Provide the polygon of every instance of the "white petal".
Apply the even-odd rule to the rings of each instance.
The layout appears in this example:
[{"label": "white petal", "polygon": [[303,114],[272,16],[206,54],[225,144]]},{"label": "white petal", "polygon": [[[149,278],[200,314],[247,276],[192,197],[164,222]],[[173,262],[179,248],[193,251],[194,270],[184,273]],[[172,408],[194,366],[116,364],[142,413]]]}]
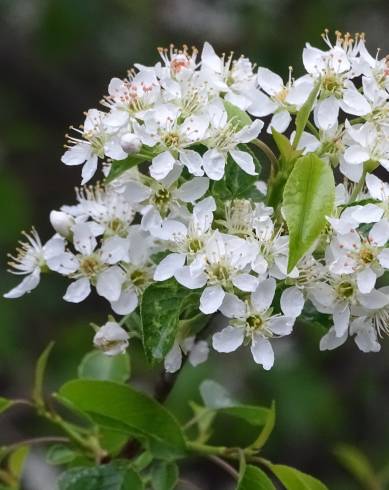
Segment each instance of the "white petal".
[{"label": "white petal", "polygon": [[352,217],[360,223],[369,223],[378,222],[381,218],[384,212],[383,208],[371,203],[362,206],[354,212],[352,213]]},{"label": "white petal", "polygon": [[249,292],[253,292],[255,291],[257,287],[259,282],[258,278],[250,274],[246,273],[242,273],[233,277],[232,280],[233,285],[242,291]]},{"label": "white petal", "polygon": [[241,318],[245,317],[246,307],[245,303],[234,295],[226,293],[224,297],[223,302],[220,308],[221,313],[228,318]]},{"label": "white petal", "polygon": [[13,299],[18,298],[29,292],[38,286],[40,279],[40,269],[36,268],[31,274],[27,276],[14,288],[7,293],[6,292],[3,296],[8,299]]},{"label": "white petal", "polygon": [[161,260],[161,261],[157,266],[154,273],[154,281],[163,281],[172,277],[173,277],[178,268],[182,267],[184,265],[186,258],[186,254],[172,253]]},{"label": "white petal", "polygon": [[338,102],[335,97],[332,96],[319,102],[316,108],[316,114],[318,126],[322,129],[327,130],[333,126],[337,122],[339,110],[339,106]]},{"label": "white petal", "polygon": [[383,219],[381,222],[375,223],[369,233],[369,238],[372,244],[378,246],[384,246],[389,239],[389,221]]},{"label": "white petal", "polygon": [[96,240],[89,225],[86,223],[77,223],[73,228],[73,242],[76,249],[78,251],[83,255],[91,255],[97,244]]},{"label": "white petal", "polygon": [[255,292],[251,293],[251,301],[257,312],[263,312],[267,310],[271,305],[274,297],[276,286],[276,281],[272,278],[260,282]]},{"label": "white petal", "polygon": [[149,169],[150,175],[157,180],[161,180],[167,176],[174,167],[175,159],[169,151],[165,151],[152,159],[152,163]]},{"label": "white petal", "polygon": [[369,160],[370,156],[368,151],[364,148],[361,146],[356,144],[349,147],[345,150],[344,154],[344,158],[347,163],[352,164],[359,164]]},{"label": "white petal", "polygon": [[125,187],[125,195],[130,203],[139,203],[149,198],[151,193],[151,189],[144,185],[139,182],[132,181],[127,183]]},{"label": "white petal", "polygon": [[236,140],[240,143],[248,143],[250,142],[258,136],[260,132],[264,125],[263,121],[256,119],[250,124],[244,127],[239,131],[237,132],[235,136]]},{"label": "white petal", "polygon": [[125,278],[122,270],[118,266],[114,266],[100,273],[97,278],[96,285],[96,290],[99,295],[105,298],[109,301],[116,301],[119,299],[121,292],[121,288]]},{"label": "white petal", "polygon": [[137,295],[133,289],[123,290],[120,295],[118,300],[110,302],[113,311],[119,315],[128,315],[134,311],[138,304],[138,299]]},{"label": "white petal", "polygon": [[342,337],[348,329],[350,317],[350,310],[347,304],[340,304],[335,307],[333,315],[334,327],[335,332],[337,337]]},{"label": "white petal", "polygon": [[209,346],[207,342],[202,340],[196,343],[190,351],[188,359],[191,365],[195,367],[203,363],[208,359],[209,351]]},{"label": "white petal", "polygon": [[389,269],[389,248],[386,248],[380,252],[377,257],[380,264],[380,265],[386,269]]},{"label": "white petal", "polygon": [[271,134],[272,130],[272,127],[273,128],[280,133],[283,133],[288,127],[291,121],[291,117],[288,111],[284,110],[278,112],[276,112],[273,116],[267,130],[267,132]]},{"label": "white petal", "polygon": [[182,355],[181,350],[177,342],[176,342],[166,356],[164,360],[164,366],[166,371],[170,373],[173,373],[179,370],[181,366],[182,362]]},{"label": "white petal", "polygon": [[97,169],[98,159],[97,155],[92,155],[85,163],[83,166],[81,174],[82,175],[82,179],[81,184],[83,185],[87,183],[94,175]]},{"label": "white petal", "polygon": [[296,287],[289,287],[282,292],[280,302],[282,312],[287,316],[295,318],[299,316],[303,310],[304,304],[304,296],[302,292]]},{"label": "white petal", "polygon": [[259,85],[264,91],[273,96],[279,93],[283,88],[283,81],[281,77],[267,68],[259,67],[258,70],[257,80]]},{"label": "white petal", "polygon": [[201,272],[197,274],[192,274],[190,266],[185,266],[180,268],[175,272],[174,276],[179,283],[185,287],[192,289],[197,289],[202,287],[207,283],[207,278],[205,274]]},{"label": "white petal", "polygon": [[219,286],[210,286],[205,288],[201,295],[200,300],[200,305],[199,310],[205,314],[210,314],[216,312],[221,305],[223,301],[225,293],[223,289]]},{"label": "white petal", "polygon": [[57,272],[64,275],[68,275],[73,273],[77,270],[79,266],[79,262],[73,254],[68,252],[65,252],[50,258],[46,259],[47,266],[53,271]]},{"label": "white petal", "polygon": [[200,176],[204,175],[203,164],[203,160],[200,154],[193,150],[180,150],[180,160],[183,165],[187,167],[189,173],[196,176]]},{"label": "white petal", "polygon": [[101,248],[101,259],[106,263],[111,265],[123,260],[128,262],[129,243],[128,239],[117,236],[113,236],[105,240]]},{"label": "white petal", "polygon": [[228,353],[232,352],[242,345],[244,338],[244,328],[240,328],[231,326],[227,326],[221,331],[214,334],[212,340],[212,344],[214,349],[219,352]]},{"label": "white petal", "polygon": [[364,294],[359,294],[359,301],[364,308],[373,309],[379,309],[389,304],[389,295],[384,293],[379,290],[373,289],[370,293]]},{"label": "white petal", "polygon": [[292,331],[295,320],[295,317],[279,316],[271,317],[268,322],[268,326],[273,333],[280,336],[289,335]]},{"label": "white petal", "polygon": [[334,327],[333,327],[328,330],[328,332],[321,338],[320,343],[320,350],[323,351],[328,350],[332,350],[338,347],[344,343],[347,339],[348,338],[348,334],[347,330],[340,338],[336,335]]},{"label": "white petal", "polygon": [[224,177],[225,162],[225,157],[222,153],[215,149],[209,149],[203,156],[203,162],[204,170],[206,174],[210,179],[215,180],[220,180]]},{"label": "white petal", "polygon": [[201,58],[202,66],[209,68],[213,71],[220,74],[222,73],[223,65],[222,61],[216,54],[212,46],[208,42],[204,42]]},{"label": "white petal", "polygon": [[274,353],[270,341],[260,336],[255,336],[252,343],[251,348],[251,352],[253,356],[254,360],[257,364],[261,364],[265,370],[270,370],[274,363]]},{"label": "white petal", "polygon": [[81,143],[74,146],[65,152],[63,156],[61,157],[61,161],[65,164],[70,166],[77,165],[84,163],[89,157],[91,153],[91,148],[89,144],[85,143]]},{"label": "white petal", "polygon": [[69,285],[65,294],[63,298],[66,301],[74,303],[78,303],[83,301],[90,293],[91,289],[89,280],[86,278],[80,278],[74,282]]},{"label": "white petal", "polygon": [[247,152],[239,150],[232,150],[231,149],[230,154],[234,161],[238,164],[240,168],[248,174],[251,175],[257,175],[253,158],[251,154]]},{"label": "white petal", "polygon": [[370,267],[369,267],[357,273],[357,283],[359,291],[363,294],[366,294],[371,292],[375,285],[376,281],[376,275]]},{"label": "white petal", "polygon": [[209,179],[205,177],[196,177],[191,180],[186,182],[175,192],[175,196],[181,200],[188,203],[192,203],[201,198],[207,191],[209,187]]},{"label": "white petal", "polygon": [[366,179],[366,184],[368,188],[370,194],[372,198],[380,200],[384,200],[384,199],[389,197],[389,190],[387,187],[388,184],[381,181],[378,177],[373,174],[367,174]]},{"label": "white petal", "polygon": [[271,98],[266,95],[258,90],[255,90],[251,97],[251,103],[247,110],[251,114],[256,117],[264,117],[274,112],[278,108],[278,104],[272,101]]}]

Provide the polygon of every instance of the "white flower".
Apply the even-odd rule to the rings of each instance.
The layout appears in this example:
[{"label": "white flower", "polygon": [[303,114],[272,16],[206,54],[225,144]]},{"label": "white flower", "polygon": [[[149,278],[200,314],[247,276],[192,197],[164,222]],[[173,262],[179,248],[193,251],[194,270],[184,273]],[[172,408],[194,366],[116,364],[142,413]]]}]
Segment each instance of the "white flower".
[{"label": "white flower", "polygon": [[95,336],[93,340],[95,347],[99,349],[103,352],[108,356],[114,356],[119,354],[123,354],[126,350],[128,346],[129,342],[128,341],[129,337],[127,332],[117,323],[113,321],[109,321],[99,329]]},{"label": "white flower", "polygon": [[57,257],[64,253],[65,245],[64,239],[60,235],[55,235],[43,246],[36,229],[32,229],[31,234],[23,233],[27,241],[25,242],[20,241],[16,256],[9,255],[9,264],[12,268],[10,272],[17,275],[26,275],[20,284],[4,295],[5,298],[18,298],[29,292],[37,287],[40,281],[40,276],[41,272],[46,272],[50,269],[62,273],[66,274],[66,266],[61,267],[57,267],[56,262]]},{"label": "white flower", "polygon": [[179,283],[190,289],[202,288],[207,285],[200,298],[200,311],[206,314],[214,313],[221,306],[226,291],[231,290],[235,287],[242,291],[254,291],[258,284],[258,278],[250,274],[250,265],[258,253],[257,247],[252,243],[240,238],[229,235],[222,234],[216,231],[206,243],[204,248],[194,259],[190,265],[181,267],[176,270],[174,276]]},{"label": "white flower", "polygon": [[182,364],[182,354],[188,355],[188,359],[191,365],[195,367],[208,359],[209,349],[208,342],[202,340],[195,342],[195,336],[190,336],[183,340],[174,342],[173,346],[165,357],[164,361],[164,365],[166,372],[173,373],[179,370]]},{"label": "white flower", "polygon": [[272,304],[277,283],[271,278],[261,282],[255,291],[251,293],[249,302],[245,302],[232,295],[226,295],[221,308],[221,312],[230,319],[228,326],[213,336],[213,348],[219,352],[232,352],[242,345],[245,339],[251,344],[251,352],[255,362],[262,365],[264,369],[269,370],[274,364],[274,354],[270,340],[290,334],[294,324],[296,316],[300,314],[304,303],[302,295],[296,288],[284,291],[281,301],[281,309],[285,315],[273,315]]},{"label": "white flower", "polygon": [[303,105],[313,88],[313,83],[311,78],[306,76],[296,80],[292,81],[290,69],[289,79],[286,85],[284,85],[282,78],[267,68],[259,67],[258,72],[258,83],[260,87],[267,95],[260,93],[261,103],[254,115],[259,116],[266,116],[273,113],[271,121],[266,131],[270,133],[272,128],[282,133],[287,129],[292,119],[290,113],[291,110],[296,111]]}]

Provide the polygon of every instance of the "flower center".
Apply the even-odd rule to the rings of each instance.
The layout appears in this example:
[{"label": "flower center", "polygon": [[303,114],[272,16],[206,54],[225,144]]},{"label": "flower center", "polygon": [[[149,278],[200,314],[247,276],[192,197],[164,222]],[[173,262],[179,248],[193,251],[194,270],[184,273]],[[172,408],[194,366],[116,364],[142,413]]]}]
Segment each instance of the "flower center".
[{"label": "flower center", "polygon": [[132,282],[135,287],[140,287],[144,286],[146,282],[146,278],[144,272],[141,270],[135,270],[131,273],[130,278]]},{"label": "flower center", "polygon": [[210,268],[208,272],[209,278],[212,280],[223,283],[227,282],[229,279],[229,272],[227,267],[221,264],[215,264],[210,267]]},{"label": "flower center", "polygon": [[95,255],[90,255],[92,256],[87,256],[82,258],[80,261],[80,270],[84,276],[89,277],[93,276],[98,273],[101,269],[101,265],[102,265],[100,261]]},{"label": "flower center", "polygon": [[180,136],[178,133],[174,132],[168,132],[170,133],[166,133],[163,137],[163,141],[168,148],[174,148],[178,146],[180,141]]},{"label": "flower center", "polygon": [[362,248],[359,255],[360,259],[364,264],[368,264],[372,263],[375,258],[373,251],[368,248]]},{"label": "flower center", "polygon": [[246,321],[249,329],[252,331],[256,330],[260,330],[263,328],[264,324],[264,322],[262,318],[258,315],[253,315],[249,317],[248,317]]},{"label": "flower center", "polygon": [[322,90],[328,94],[331,94],[340,95],[343,87],[343,83],[342,82],[336,74],[332,73],[328,73],[323,76],[322,81]]},{"label": "flower center", "polygon": [[171,198],[171,194],[167,189],[163,188],[162,188],[158,190],[157,190],[154,195],[154,201],[157,207],[162,208],[168,204]]},{"label": "flower center", "polygon": [[189,252],[194,253],[196,253],[201,250],[203,246],[203,242],[199,239],[197,238],[193,238],[195,239],[191,239],[188,244],[188,248]]},{"label": "flower center", "polygon": [[337,291],[338,297],[345,299],[347,299],[353,296],[354,292],[354,287],[352,283],[347,281],[342,281],[337,287]]}]

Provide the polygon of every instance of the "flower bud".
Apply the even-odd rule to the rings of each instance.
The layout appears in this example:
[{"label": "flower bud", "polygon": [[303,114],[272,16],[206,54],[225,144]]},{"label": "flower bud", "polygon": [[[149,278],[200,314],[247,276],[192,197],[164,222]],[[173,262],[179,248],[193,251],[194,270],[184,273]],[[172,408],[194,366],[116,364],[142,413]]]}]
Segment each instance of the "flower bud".
[{"label": "flower bud", "polygon": [[109,321],[99,329],[95,336],[93,340],[94,346],[109,356],[113,356],[124,353],[128,345],[128,334],[117,322]]},{"label": "flower bud", "polygon": [[127,133],[122,136],[120,140],[120,144],[122,148],[126,153],[130,155],[135,154],[139,152],[142,146],[142,144],[139,138],[134,134],[130,133]]},{"label": "flower bud", "polygon": [[64,212],[54,210],[50,212],[50,221],[55,231],[65,238],[68,238],[71,233],[71,229],[74,224],[74,220],[71,216]]}]

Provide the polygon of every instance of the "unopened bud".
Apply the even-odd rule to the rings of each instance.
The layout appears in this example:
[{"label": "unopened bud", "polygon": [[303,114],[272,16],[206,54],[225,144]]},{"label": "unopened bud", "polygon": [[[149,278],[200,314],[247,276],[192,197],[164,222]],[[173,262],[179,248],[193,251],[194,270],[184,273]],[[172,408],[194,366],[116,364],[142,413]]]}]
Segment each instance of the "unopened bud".
[{"label": "unopened bud", "polygon": [[129,337],[127,332],[116,322],[109,321],[99,329],[95,336],[93,340],[94,346],[109,356],[113,356],[124,353],[128,345],[128,341]]},{"label": "unopened bud", "polygon": [[135,154],[139,152],[142,146],[142,143],[138,137],[134,134],[130,133],[126,133],[121,137],[120,142],[122,148],[126,153],[130,155]]},{"label": "unopened bud", "polygon": [[57,211],[53,210],[50,214],[50,221],[55,231],[65,238],[69,238],[71,233],[71,229],[74,224],[74,220],[73,217],[66,213],[61,211]]}]

